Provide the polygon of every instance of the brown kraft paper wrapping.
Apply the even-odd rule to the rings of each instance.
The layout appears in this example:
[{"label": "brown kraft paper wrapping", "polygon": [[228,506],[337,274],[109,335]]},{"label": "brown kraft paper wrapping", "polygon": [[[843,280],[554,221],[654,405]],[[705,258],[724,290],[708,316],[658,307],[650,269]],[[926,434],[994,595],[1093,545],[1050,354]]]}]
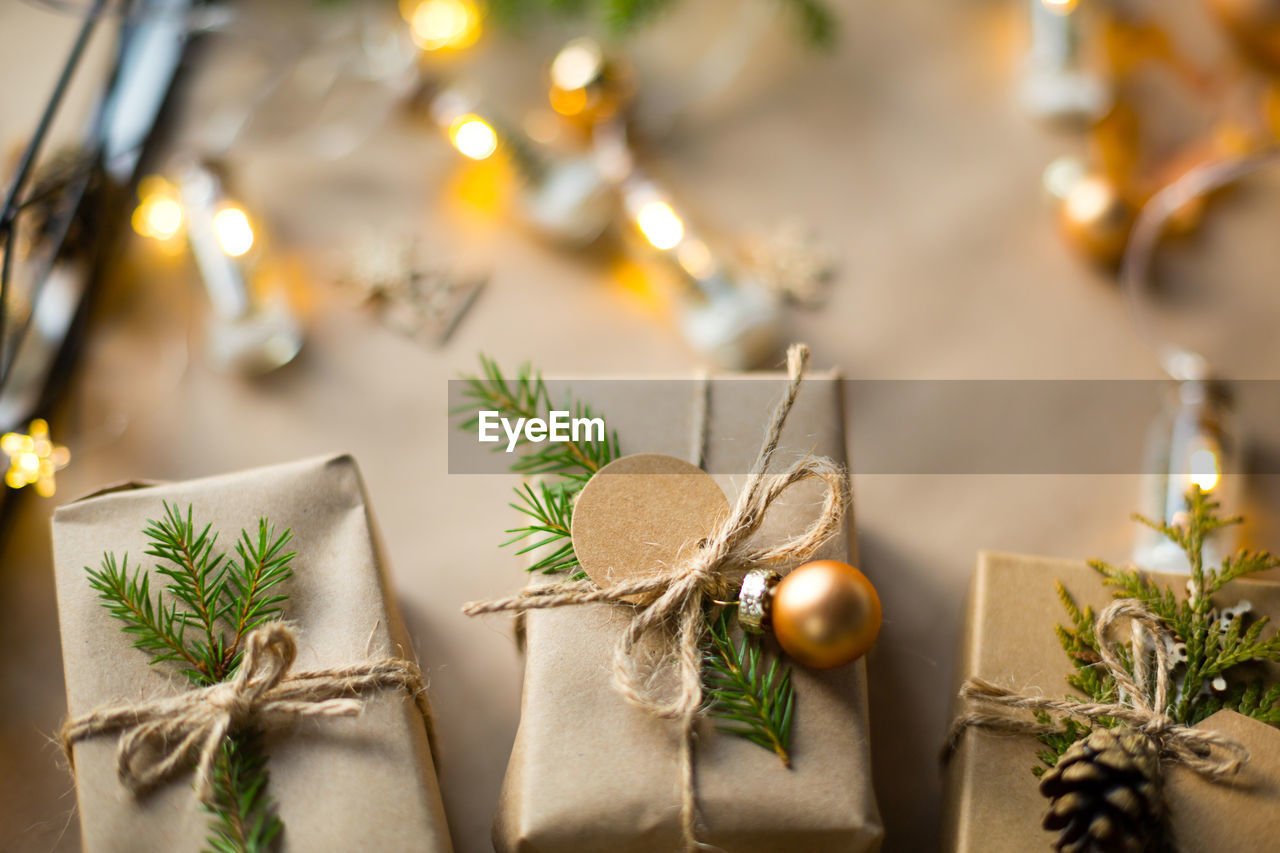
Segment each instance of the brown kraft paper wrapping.
[{"label": "brown kraft paper wrapping", "polygon": [[[286,584],[285,619],[297,628],[299,641],[296,669],[328,668],[391,655],[414,655],[384,574],[382,552],[357,466],[350,456],[333,456],[175,484],[119,487],[58,508],[53,521],[55,569],[69,713],[74,718],[104,705],[139,701],[189,689],[188,683],[165,664],[148,665],[148,655],[131,647],[131,639],[99,603],[84,570],[98,565],[104,551],[129,552],[131,566],[145,551],[144,524],[162,513],[162,500],[193,507],[196,520],[213,524],[221,547],[229,549],[242,528],[253,529],[264,515],[279,529],[293,528],[294,575]],[[447,851],[451,849],[423,716],[402,690],[369,693],[358,717],[306,720],[266,735],[271,791],[285,826],[282,848],[287,851]],[[197,803],[188,774],[139,799],[131,795],[116,777],[116,738],[104,736],[79,743],[74,750],[76,784],[85,850],[169,853],[202,850],[209,817]]]},{"label": "brown kraft paper wrapping", "polygon": [[[1080,561],[986,553],[980,555],[971,588],[967,624],[956,685],[975,675],[1008,689],[1037,691],[1051,697],[1074,695],[1064,679],[1071,668],[1052,627],[1066,618],[1053,584],[1059,579],[1082,606],[1088,604],[1100,611],[1112,598],[1114,590],[1104,586],[1096,572]],[[1038,780],[1031,774],[1041,744],[1032,736],[992,734],[975,728],[966,733],[948,765],[942,849],[970,853],[1025,853],[1051,850],[1052,835],[1039,825],[1049,803],[1038,793]],[[1280,730],[1232,712],[1219,712],[1198,725],[1227,733],[1248,747],[1252,758],[1233,783],[1210,783],[1182,767],[1168,767],[1164,794],[1179,852],[1190,853],[1272,851],[1280,834]],[[1280,583],[1246,580],[1234,581],[1216,598],[1227,607],[1245,598],[1253,603],[1253,612],[1280,618]],[[1150,573],[1157,582],[1183,592],[1188,576]]]},{"label": "brown kraft paper wrapping", "polygon": [[[617,605],[587,605],[529,612],[526,627],[526,662],[521,721],[495,819],[494,842],[499,851],[621,852],[679,850],[679,726],[629,706],[614,688],[610,668],[615,644],[627,621],[627,608]],[[729,851],[877,851],[882,832],[871,784],[864,661],[836,670],[793,669],[796,700],[790,770],[774,755],[745,740],[716,731],[712,719],[700,721],[694,757],[700,820],[699,839]],[[624,453],[655,452],[693,459],[691,435],[701,383],[617,383],[589,400],[619,435]],[[748,377],[710,383],[705,465],[733,500],[756,453],[785,379]],[[839,382],[831,373],[806,379],[783,434],[774,468],[780,469],[807,451],[845,461]],[[793,489],[772,507],[760,537],[776,537],[805,528],[819,512],[820,484],[806,483]],[[853,559],[854,539],[844,532],[826,544],[816,558]]]}]

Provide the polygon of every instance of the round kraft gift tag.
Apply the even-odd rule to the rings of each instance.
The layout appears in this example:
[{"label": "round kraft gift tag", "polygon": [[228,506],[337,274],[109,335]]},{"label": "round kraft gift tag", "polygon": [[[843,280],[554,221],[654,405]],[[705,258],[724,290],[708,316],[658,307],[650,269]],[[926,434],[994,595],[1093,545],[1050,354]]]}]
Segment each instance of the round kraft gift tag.
[{"label": "round kraft gift tag", "polygon": [[727,515],[730,506],[722,490],[709,474],[682,459],[661,454],[634,454],[616,460],[601,468],[589,481],[577,498],[573,513],[571,534],[575,553],[588,577],[604,590],[624,581],[637,580],[680,561]]}]

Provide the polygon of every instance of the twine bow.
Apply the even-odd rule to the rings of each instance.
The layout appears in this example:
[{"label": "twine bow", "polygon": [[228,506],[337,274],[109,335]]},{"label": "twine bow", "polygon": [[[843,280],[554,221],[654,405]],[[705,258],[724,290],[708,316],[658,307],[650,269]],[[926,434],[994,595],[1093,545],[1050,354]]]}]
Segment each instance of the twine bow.
[{"label": "twine bow", "polygon": [[200,801],[208,802],[212,792],[214,763],[221,745],[231,733],[249,728],[262,731],[287,727],[301,718],[355,716],[362,710],[364,696],[376,690],[401,689],[413,696],[431,729],[421,669],[409,660],[390,658],[335,668],[288,674],[298,652],[293,629],[281,622],[271,622],[248,634],[241,663],[231,680],[166,698],[134,704],[101,708],[64,724],[61,734],[63,748],[70,761],[75,743],[95,736],[120,733],[116,764],[120,780],[134,793],[151,790],[194,764]]},{"label": "twine bow", "polygon": [[[600,590],[591,580],[529,587],[515,595],[493,601],[468,603],[462,611],[469,616],[497,612],[516,612],[602,602],[630,603],[632,596],[654,597],[650,603],[635,606],[632,619],[618,642],[613,659],[614,683],[627,701],[659,718],[681,721],[681,830],[686,850],[704,847],[696,838],[696,803],[692,754],[694,725],[703,703],[701,646],[706,632],[705,604],[728,594],[734,574],[806,559],[839,530],[849,497],[844,470],[829,459],[807,454],[777,475],[766,474],[797,395],[809,355],[807,347],[795,344],[788,350],[788,387],[772,414],[765,439],[732,510],[683,561],[672,566],[655,566],[649,576]],[[775,500],[795,483],[817,478],[826,485],[822,508],[816,520],[802,533],[772,545],[761,546],[748,543]],[[678,676],[674,695],[665,695],[661,671],[646,663],[636,651],[641,641],[650,636],[657,638],[656,666],[663,667],[674,659]]]},{"label": "twine bow", "polygon": [[[1102,665],[1119,690],[1119,702],[1097,703],[1048,698],[1000,687],[980,678],[970,678],[962,687],[959,696],[989,710],[965,712],[952,723],[944,759],[956,750],[964,733],[971,728],[980,728],[994,732],[1037,735],[1058,731],[1057,726],[1017,716],[1018,711],[1043,712],[1060,717],[1076,717],[1094,721],[1102,717],[1122,720],[1148,736],[1157,746],[1162,759],[1183,765],[1209,779],[1222,780],[1236,773],[1249,759],[1249,751],[1235,739],[1219,732],[1199,729],[1177,722],[1167,715],[1172,667],[1169,657],[1172,636],[1149,609],[1138,599],[1119,599],[1105,608],[1094,623]],[[1118,652],[1119,645],[1108,639],[1111,627],[1124,616],[1131,620],[1133,674],[1126,668]],[[1149,670],[1147,645],[1154,646],[1155,672]]]}]

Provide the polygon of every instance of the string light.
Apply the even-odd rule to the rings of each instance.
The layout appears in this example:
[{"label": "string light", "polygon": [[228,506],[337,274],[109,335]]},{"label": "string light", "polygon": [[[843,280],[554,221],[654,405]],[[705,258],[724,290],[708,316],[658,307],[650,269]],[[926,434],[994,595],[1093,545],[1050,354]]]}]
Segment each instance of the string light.
[{"label": "string light", "polygon": [[645,237],[654,247],[664,251],[672,249],[679,245],[684,236],[684,225],[673,209],[666,201],[656,201],[645,202],[636,215],[637,225]]},{"label": "string light", "polygon": [[1073,12],[1077,6],[1078,0],[1041,0],[1046,9],[1058,15],[1067,15]]},{"label": "string light", "polygon": [[1220,479],[1220,473],[1218,455],[1210,448],[1201,448],[1194,451],[1189,457],[1189,478],[1191,483],[1206,492],[1212,491],[1217,485]]},{"label": "string light", "polygon": [[457,150],[468,158],[479,161],[491,157],[498,148],[498,137],[492,126],[475,114],[465,114],[454,120],[450,127],[449,136]]},{"label": "string light", "polygon": [[56,491],[55,473],[66,467],[70,460],[70,453],[66,447],[54,444],[50,439],[48,425],[44,419],[35,419],[29,424],[29,434],[13,432],[0,436],[0,448],[9,458],[9,466],[5,476],[5,482],[10,488],[20,489],[33,484],[39,496],[51,497]]},{"label": "string light", "polygon": [[416,5],[406,16],[410,24],[411,34],[416,45],[424,51],[459,50],[473,45],[479,38],[481,30],[481,16],[479,8],[469,0],[425,0]]},{"label": "string light", "polygon": [[137,233],[143,236],[163,241],[168,241],[178,236],[184,226],[185,218],[176,188],[162,177],[150,176],[140,182],[138,191],[140,202],[132,216],[132,226]]},{"label": "string light", "polygon": [[681,267],[691,276],[696,279],[705,279],[711,276],[716,270],[716,264],[711,252],[706,243],[698,239],[686,239],[680,244],[676,254],[677,260]]},{"label": "string light", "polygon": [[246,214],[241,208],[229,204],[215,214],[213,222],[215,232],[221,248],[231,257],[239,257],[245,254],[252,248],[254,241],[254,233]]}]

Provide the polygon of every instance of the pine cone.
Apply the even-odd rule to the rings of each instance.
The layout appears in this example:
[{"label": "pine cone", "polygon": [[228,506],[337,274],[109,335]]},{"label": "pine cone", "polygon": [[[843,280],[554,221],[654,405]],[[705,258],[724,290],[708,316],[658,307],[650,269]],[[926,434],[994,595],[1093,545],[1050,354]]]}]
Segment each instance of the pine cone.
[{"label": "pine cone", "polygon": [[1128,727],[1112,729],[1098,728],[1072,745],[1042,777],[1039,791],[1053,801],[1043,821],[1044,829],[1059,832],[1053,846],[1060,853],[1135,853],[1159,847],[1155,840],[1160,836],[1161,804],[1158,787],[1158,749],[1148,735]]}]

